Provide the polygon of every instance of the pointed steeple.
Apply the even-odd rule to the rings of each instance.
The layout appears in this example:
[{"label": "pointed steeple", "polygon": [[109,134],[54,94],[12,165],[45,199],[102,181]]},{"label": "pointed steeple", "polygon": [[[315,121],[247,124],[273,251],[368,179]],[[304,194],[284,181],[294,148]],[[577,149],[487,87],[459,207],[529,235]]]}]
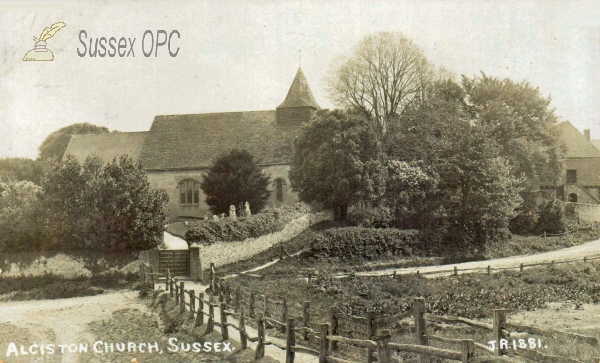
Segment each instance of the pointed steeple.
[{"label": "pointed steeple", "polygon": [[307,80],[301,68],[299,67],[295,77],[284,102],[277,107],[278,108],[307,107],[311,107],[315,109],[320,109],[320,107],[317,103],[314,97]]},{"label": "pointed steeple", "polygon": [[302,69],[299,67],[295,77],[284,101],[277,108],[277,122],[279,126],[300,126],[311,118],[315,110],[321,109],[314,97]]}]

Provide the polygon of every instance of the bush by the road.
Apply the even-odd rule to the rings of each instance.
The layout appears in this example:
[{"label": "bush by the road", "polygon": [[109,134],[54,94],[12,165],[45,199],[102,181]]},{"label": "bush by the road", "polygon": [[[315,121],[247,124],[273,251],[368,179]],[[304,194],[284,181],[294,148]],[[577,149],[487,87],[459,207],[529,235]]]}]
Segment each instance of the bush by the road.
[{"label": "bush by the road", "polygon": [[375,258],[383,255],[406,256],[417,254],[420,250],[418,247],[422,245],[419,231],[415,230],[403,230],[391,228],[384,228],[380,229],[357,227],[333,228],[324,232],[316,237],[311,244],[311,251],[313,255],[327,257],[336,257],[344,259],[363,258]]}]

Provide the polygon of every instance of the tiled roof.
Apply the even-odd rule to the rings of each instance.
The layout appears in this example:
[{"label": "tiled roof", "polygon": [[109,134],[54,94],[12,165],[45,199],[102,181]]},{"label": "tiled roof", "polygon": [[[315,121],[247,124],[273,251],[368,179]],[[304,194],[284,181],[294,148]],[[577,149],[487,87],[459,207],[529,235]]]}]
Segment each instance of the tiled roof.
[{"label": "tiled roof", "polygon": [[64,155],[63,158],[70,154],[75,156],[80,163],[83,163],[88,156],[93,155],[101,157],[104,161],[109,162],[114,158],[127,153],[133,160],[138,160],[146,138],[149,132],[112,132],[114,133],[92,134],[78,134],[72,136]]},{"label": "tiled roof", "polygon": [[291,156],[293,140],[301,129],[277,126],[276,119],[276,111],[268,111],[215,113],[200,114],[156,116],[154,120],[140,158],[145,169],[155,170],[197,168],[206,168],[220,155],[234,148],[247,150],[262,164],[276,164],[289,162]]},{"label": "tiled roof", "polygon": [[600,139],[596,140],[591,140],[592,145],[593,145],[600,150]]},{"label": "tiled roof", "polygon": [[277,107],[278,108],[306,107],[308,106],[312,107],[316,109],[320,109],[320,107],[317,103],[313,95],[307,80],[301,68],[298,68],[298,70],[284,102]]},{"label": "tiled roof", "polygon": [[561,131],[562,131],[561,136],[565,143],[566,149],[566,158],[600,158],[600,150],[593,145],[590,141],[569,122],[566,121],[559,124]]}]

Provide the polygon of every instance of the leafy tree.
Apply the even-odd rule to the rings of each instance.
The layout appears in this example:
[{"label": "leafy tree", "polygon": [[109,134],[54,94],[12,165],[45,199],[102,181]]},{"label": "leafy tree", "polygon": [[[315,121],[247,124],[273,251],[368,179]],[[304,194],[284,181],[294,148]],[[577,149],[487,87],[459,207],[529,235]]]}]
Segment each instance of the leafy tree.
[{"label": "leafy tree", "polygon": [[420,214],[421,219],[431,221],[440,229],[446,229],[446,236],[457,241],[479,243],[502,237],[507,230],[508,224],[520,202],[517,186],[520,181],[513,176],[506,160],[498,155],[497,146],[493,140],[488,141],[489,126],[473,122],[471,115],[467,112],[461,87],[450,80],[438,83],[429,99],[421,106],[410,109],[401,117],[400,121],[386,136],[386,149],[390,158],[418,165],[423,165],[422,170],[436,183],[434,192],[424,197],[423,203],[424,207]]},{"label": "leafy tree", "polygon": [[40,231],[38,223],[39,199],[42,192],[41,187],[30,181],[16,181],[8,179],[1,179],[0,184],[2,191],[0,201],[0,251],[22,251],[29,250],[40,247]]},{"label": "leafy tree", "polygon": [[150,188],[147,176],[139,162],[133,162],[127,155],[116,158],[106,165],[99,157],[88,157],[82,167],[72,155],[63,161],[54,163],[44,179],[44,192],[45,230],[50,238],[48,245],[53,248],[98,249],[108,250],[145,249],[157,246],[162,240],[163,229],[166,222],[166,207],[168,200],[167,192]]},{"label": "leafy tree", "polygon": [[53,158],[56,160],[61,160],[66,150],[72,135],[79,134],[90,134],[109,133],[109,128],[98,126],[87,123],[77,123],[59,129],[50,134],[42,143],[39,148],[39,159],[45,160],[49,158]]},{"label": "leafy tree", "polygon": [[373,125],[364,116],[339,110],[321,110],[303,129],[302,133],[296,140],[289,173],[292,188],[298,192],[301,200],[307,202],[319,202],[325,207],[334,209],[339,218],[346,219],[349,206],[360,201],[375,201],[385,190],[385,177],[380,173],[385,167],[385,158],[381,155],[379,142]]},{"label": "leafy tree", "polygon": [[225,213],[229,211],[231,205],[237,206],[243,203],[248,202],[253,212],[257,212],[263,209],[271,193],[268,189],[270,183],[270,179],[264,172],[252,155],[248,151],[234,149],[216,159],[211,166],[201,182],[201,188],[206,196],[206,202],[209,206],[212,212],[216,214]]},{"label": "leafy tree", "polygon": [[377,122],[380,131],[385,131],[387,123],[402,112],[407,106],[422,101],[425,92],[433,77],[433,69],[421,50],[410,40],[399,33],[381,32],[366,37],[358,44],[349,58],[339,65],[334,67],[329,79],[329,93],[332,100],[341,107],[357,109]]},{"label": "leafy tree", "polygon": [[508,160],[513,174],[517,177],[524,177],[528,179],[534,179],[539,178],[546,181],[556,181],[562,171],[565,149],[559,138],[559,130],[557,126],[557,117],[550,106],[551,98],[541,96],[539,88],[534,88],[527,82],[515,82],[509,79],[502,80],[483,74],[479,77],[470,78],[463,76],[462,83],[466,108],[471,118],[488,129],[487,139],[494,142],[499,146],[497,154]]},{"label": "leafy tree", "polygon": [[20,181],[25,180],[30,181],[37,185],[40,185],[44,167],[43,162],[26,158],[2,158],[0,161],[0,178],[4,178],[6,180]]}]

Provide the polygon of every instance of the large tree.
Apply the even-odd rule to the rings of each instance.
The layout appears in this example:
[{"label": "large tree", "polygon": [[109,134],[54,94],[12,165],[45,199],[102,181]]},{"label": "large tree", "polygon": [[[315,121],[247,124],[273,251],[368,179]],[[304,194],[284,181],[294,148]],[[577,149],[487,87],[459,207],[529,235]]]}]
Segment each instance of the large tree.
[{"label": "large tree", "polygon": [[385,131],[388,122],[403,112],[406,107],[416,102],[420,102],[424,98],[424,94],[433,77],[433,68],[417,45],[399,33],[381,32],[364,38],[355,48],[351,56],[338,66],[334,66],[329,78],[329,93],[332,100],[341,107],[358,109],[377,122],[380,131]]},{"label": "large tree", "polygon": [[268,189],[270,183],[270,179],[264,172],[252,155],[248,151],[235,149],[217,158],[210,167],[208,173],[204,176],[201,187],[206,197],[206,202],[209,206],[212,212],[216,214],[225,213],[229,211],[231,205],[238,206],[246,202],[248,202],[252,211],[258,212],[263,209],[271,193]]},{"label": "large tree", "polygon": [[386,136],[387,150],[390,158],[424,166],[423,170],[437,181],[436,193],[428,197],[429,213],[420,217],[436,222],[437,228],[443,228],[447,237],[462,242],[482,243],[488,240],[499,238],[506,232],[510,219],[515,216],[515,210],[521,201],[517,187],[520,180],[513,176],[507,160],[498,154],[499,147],[495,141],[488,138],[490,126],[474,122],[466,108],[463,91],[459,85],[451,81],[437,83],[435,90],[426,103],[405,113],[399,123]]},{"label": "large tree", "polygon": [[4,158],[0,160],[0,178],[16,181],[21,181],[25,180],[30,181],[38,185],[40,185],[42,174],[43,176],[43,162],[25,158]]},{"label": "large tree", "polygon": [[307,202],[317,202],[335,210],[338,217],[344,220],[347,216],[348,206],[360,201],[378,200],[385,187],[385,178],[381,172],[386,164],[380,152],[379,142],[374,128],[365,116],[340,110],[321,110],[304,128],[302,134],[296,139],[294,152],[289,173],[292,188],[298,192],[301,200]]},{"label": "large tree", "polygon": [[59,129],[50,134],[42,143],[39,148],[39,159],[44,160],[51,158],[57,160],[61,160],[66,150],[72,135],[79,134],[88,134],[109,133],[109,128],[98,126],[87,123],[77,123]]},{"label": "large tree", "polygon": [[462,83],[466,108],[472,120],[488,128],[487,140],[498,145],[498,155],[508,160],[512,172],[515,176],[530,179],[538,178],[550,182],[555,182],[561,173],[565,152],[564,146],[559,137],[560,130],[557,126],[557,117],[554,113],[554,109],[550,107],[551,97],[543,97],[539,89],[532,86],[527,81],[515,82],[509,79],[500,79],[488,76],[482,73],[481,76],[470,78],[463,76]]},{"label": "large tree", "polygon": [[43,202],[45,217],[45,229],[49,247],[60,248],[118,250],[131,249],[147,249],[157,246],[162,241],[164,225],[166,221],[166,208],[168,197],[165,191],[151,188],[147,176],[139,162],[133,162],[127,155],[116,158],[107,164],[99,157],[88,157],[82,167],[73,156],[69,156],[66,160],[54,163],[43,180],[44,193]]}]

